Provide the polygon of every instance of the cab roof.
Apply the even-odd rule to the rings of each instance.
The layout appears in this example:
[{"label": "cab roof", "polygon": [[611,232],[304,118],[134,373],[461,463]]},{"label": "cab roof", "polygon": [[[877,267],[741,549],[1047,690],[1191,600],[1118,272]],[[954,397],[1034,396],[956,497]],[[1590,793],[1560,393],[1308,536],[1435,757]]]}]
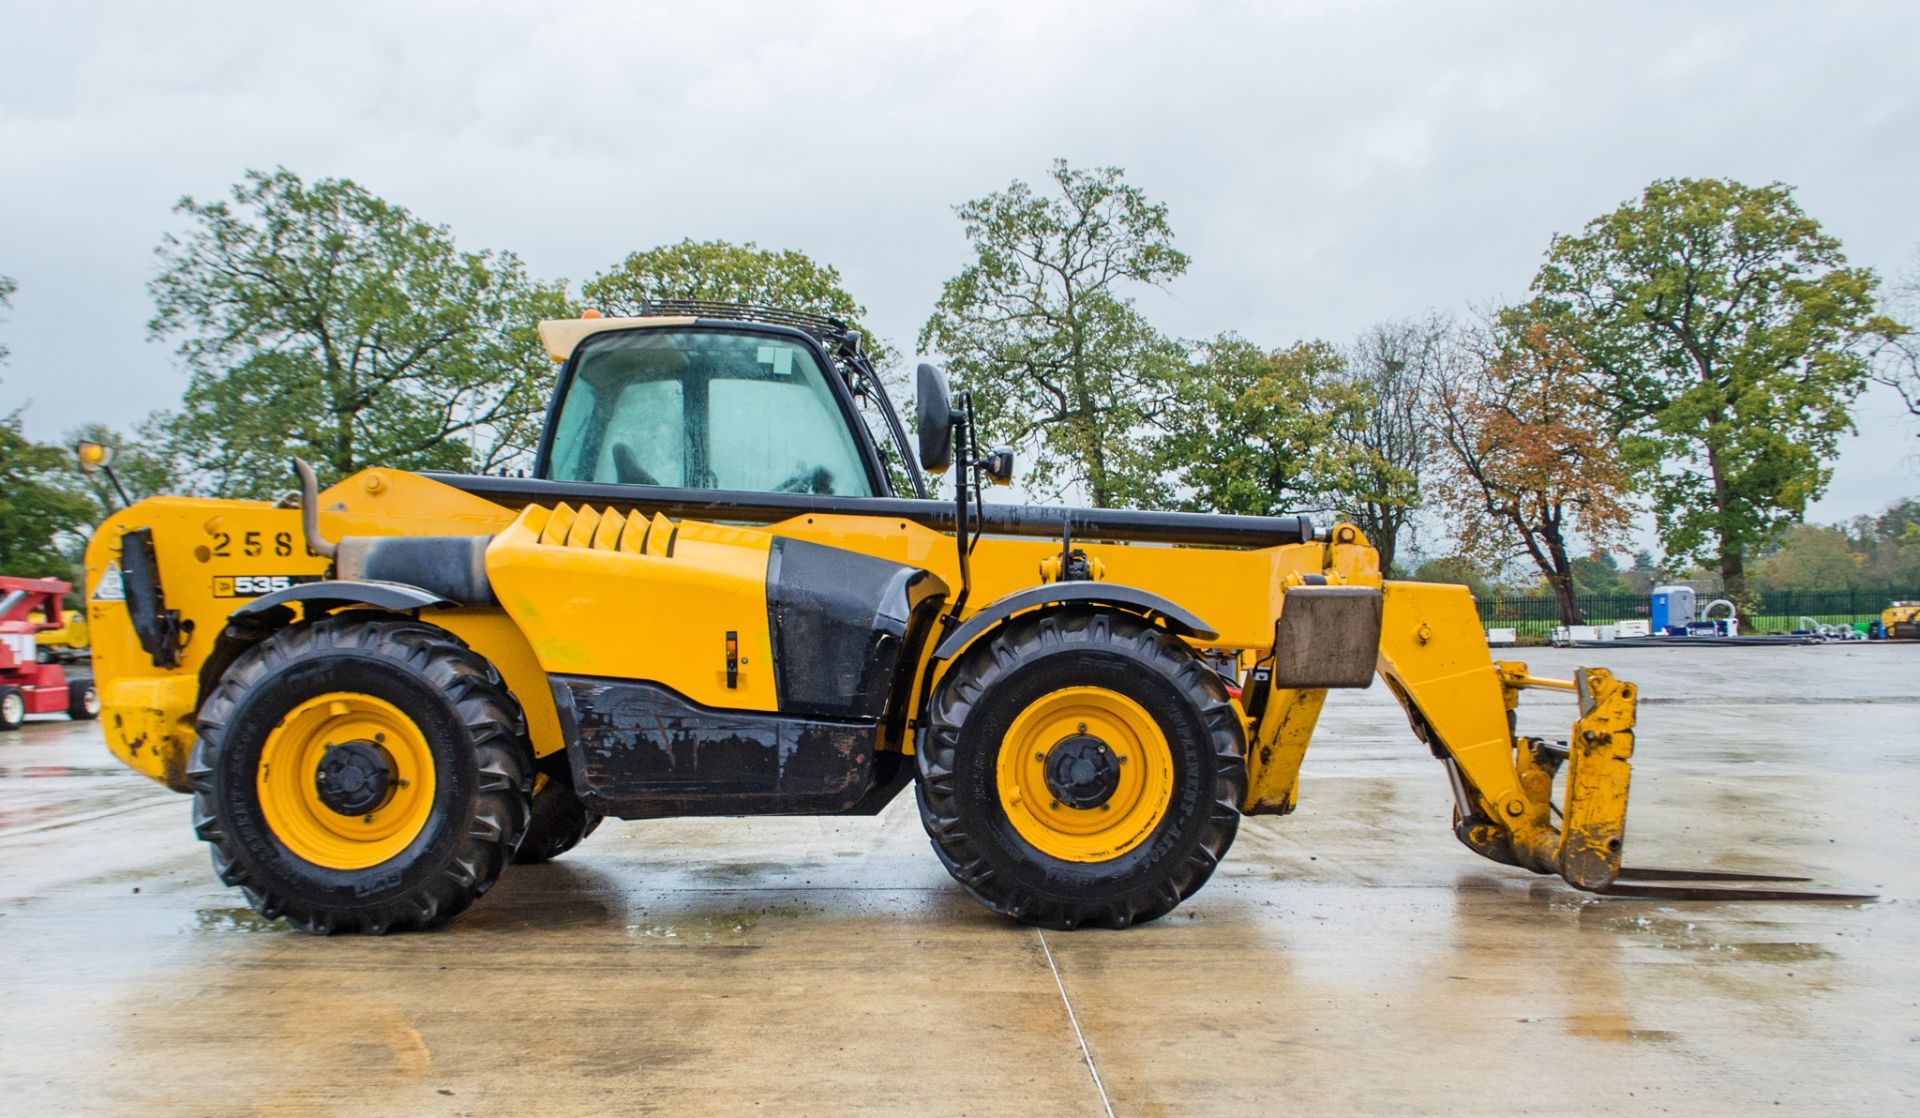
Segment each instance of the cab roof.
[{"label": "cab roof", "polygon": [[618,317],[595,316],[586,318],[541,320],[538,325],[539,335],[554,362],[563,364],[585,338],[600,332],[641,328],[694,325],[699,319],[690,315],[672,316]]},{"label": "cab roof", "polygon": [[539,323],[540,335],[554,362],[565,362],[584,338],[603,331],[653,327],[692,325],[704,319],[730,323],[754,323],[796,329],[816,337],[832,355],[857,358],[863,342],[858,331],[839,319],[817,313],[751,304],[692,300],[651,299],[643,302],[641,316],[606,317],[591,309],[580,318],[544,320]]}]

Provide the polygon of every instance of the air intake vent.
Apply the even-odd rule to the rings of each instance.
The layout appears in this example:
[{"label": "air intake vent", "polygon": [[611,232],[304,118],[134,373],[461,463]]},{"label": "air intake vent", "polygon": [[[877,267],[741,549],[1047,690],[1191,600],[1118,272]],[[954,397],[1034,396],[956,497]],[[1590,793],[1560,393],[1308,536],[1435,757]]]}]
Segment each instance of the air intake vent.
[{"label": "air intake vent", "polygon": [[540,535],[540,543],[544,545],[671,557],[679,525],[657,513],[649,520],[636,511],[622,513],[615,509],[597,510],[588,505],[576,510],[562,502],[553,508]]}]

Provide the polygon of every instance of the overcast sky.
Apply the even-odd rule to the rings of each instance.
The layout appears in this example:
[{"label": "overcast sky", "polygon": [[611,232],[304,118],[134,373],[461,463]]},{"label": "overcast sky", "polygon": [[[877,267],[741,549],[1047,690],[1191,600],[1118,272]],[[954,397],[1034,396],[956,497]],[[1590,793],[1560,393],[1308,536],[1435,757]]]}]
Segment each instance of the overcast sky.
[{"label": "overcast sky", "polygon": [[[0,339],[14,354],[0,374],[0,413],[25,403],[28,433],[47,440],[88,419],[124,426],[176,400],[185,380],[166,345],[145,340],[154,249],[181,194],[216,197],[252,166],[349,178],[454,230],[464,247],[512,248],[539,274],[577,281],[634,250],[691,236],[796,248],[837,266],[881,333],[908,351],[942,284],[967,258],[952,204],[1045,172],[1049,159],[1126,167],[1129,179],[1166,204],[1191,272],[1141,305],[1162,329],[1193,338],[1232,328],[1268,346],[1312,336],[1343,340],[1378,318],[1476,306],[1522,294],[1550,237],[1610,210],[1658,176],[1716,176],[1789,183],[1853,259],[1890,279],[1912,268],[1920,238],[1920,5],[1887,3],[1570,4],[1286,3],[683,3],[222,5],[169,3],[75,6],[0,0],[0,271],[21,284]],[[1870,512],[1920,488],[1915,439],[1890,392],[1873,391],[1816,520]]]}]

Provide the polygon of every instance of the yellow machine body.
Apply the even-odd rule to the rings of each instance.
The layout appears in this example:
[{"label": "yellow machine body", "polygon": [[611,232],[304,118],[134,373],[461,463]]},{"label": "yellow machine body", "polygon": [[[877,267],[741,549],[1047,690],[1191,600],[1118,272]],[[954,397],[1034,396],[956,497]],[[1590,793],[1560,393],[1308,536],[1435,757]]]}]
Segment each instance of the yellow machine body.
[{"label": "yellow machine body", "polygon": [[[807,561],[905,575],[902,584],[943,612],[936,637],[887,647],[900,665],[871,688],[872,743],[835,748],[913,755],[922,702],[959,658],[950,646],[1015,595],[1032,596],[1022,614],[1051,608],[1045,589],[1062,575],[1062,540],[1012,535],[981,539],[963,573],[954,535],[901,515],[836,508],[741,524],[726,517],[670,517],[637,489],[631,499],[495,501],[421,474],[370,468],[317,493],[318,533],[327,540],[479,539],[491,601],[424,604],[402,611],[454,635],[490,664],[519,706],[536,759],[580,750],[596,724],[619,716],[612,684],[637,680],[690,710],[737,721],[744,735],[786,716],[776,678],[788,609],[810,608],[776,599],[781,573]],[[1245,749],[1244,813],[1284,814],[1297,806],[1301,766],[1329,688],[1384,680],[1452,779],[1459,839],[1484,856],[1603,890],[1619,870],[1633,741],[1634,688],[1594,669],[1567,681],[1535,679],[1522,664],[1494,662],[1465,587],[1383,581],[1377,554],[1357,528],[1345,524],[1303,542],[1240,547],[1074,538],[1099,586],[1117,587],[1175,605],[1206,625],[1181,627],[1155,609],[1118,604],[1177,634],[1226,680]],[[307,622],[340,603],[290,600],[273,615],[247,615],[249,604],[334,576],[335,562],[310,547],[299,509],[265,502],[157,497],[112,515],[87,548],[86,605],[107,745],[127,766],[185,792],[196,718],[233,658],[268,625]],[[1512,714],[1524,689],[1577,690],[1582,714],[1566,746],[1515,736]],[[1166,777],[1136,773],[1148,822],[1169,794]],[[130,577],[148,553],[159,602],[143,601]],[[721,810],[689,795],[657,806],[661,814]],[[135,623],[135,609],[160,611],[166,647]],[[1107,857],[1107,847],[1061,840],[1062,859]],[[807,715],[829,731],[850,719],[824,707]],[[622,322],[573,326],[565,347]],[[768,800],[764,810],[807,810],[803,797]],[[1139,757],[1159,757],[1151,732],[1140,731]],[[1565,792],[1554,820],[1556,771],[1566,766]],[[1040,775],[1010,770],[1006,780],[1039,787]],[[964,607],[948,592],[967,584]],[[972,639],[993,640],[989,624]]]},{"label": "yellow machine body", "polygon": [[[702,706],[775,712],[766,576],[770,544],[780,536],[915,565],[958,583],[952,536],[894,518],[809,514],[754,528],[572,506],[507,508],[406,471],[368,470],[321,492],[321,526],[331,536],[491,534],[486,563],[501,605],[430,610],[422,616],[462,639],[493,664],[525,711],[532,748],[541,757],[567,748],[547,677],[563,674],[661,681]],[[1219,628],[1203,646],[1241,667],[1269,656],[1289,588],[1308,575],[1383,590],[1377,671],[1408,708],[1417,731],[1443,743],[1465,804],[1461,837],[1481,853],[1547,873],[1578,865],[1581,886],[1602,888],[1619,863],[1633,722],[1632,688],[1595,672],[1585,715],[1609,737],[1607,749],[1579,748],[1572,754],[1579,828],[1564,838],[1548,817],[1552,788],[1525,742],[1513,738],[1507,717],[1521,688],[1558,685],[1492,659],[1464,587],[1382,581],[1374,552],[1354,528],[1341,525],[1334,541],[1241,549],[1082,543],[1112,582],[1163,593]],[[252,501],[154,498],[109,518],[89,548],[89,613],[107,744],[123,763],[179,790],[207,682],[202,673],[228,615],[255,596],[324,576],[329,564],[303,545],[298,511]],[[1247,813],[1284,813],[1296,807],[1300,768],[1327,690],[1275,687],[1254,718],[1245,693],[1235,703],[1247,721]],[[133,526],[152,529],[165,600],[183,621],[179,661],[157,669],[133,629],[125,599],[97,594],[100,574],[118,563],[118,539]],[[1039,583],[1043,565],[1060,550],[1045,540],[997,539],[973,555],[974,602],[981,606]],[[724,661],[727,632],[737,633],[738,680],[726,686]],[[880,747],[912,753],[911,728]],[[924,661],[914,667],[916,687],[942,668]]]}]

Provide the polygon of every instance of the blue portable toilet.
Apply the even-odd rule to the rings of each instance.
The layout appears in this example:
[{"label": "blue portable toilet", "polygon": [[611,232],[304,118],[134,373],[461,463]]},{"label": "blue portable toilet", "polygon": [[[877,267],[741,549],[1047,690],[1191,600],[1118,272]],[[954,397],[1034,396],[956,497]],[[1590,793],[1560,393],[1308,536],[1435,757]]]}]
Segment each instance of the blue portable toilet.
[{"label": "blue portable toilet", "polygon": [[1694,620],[1696,615],[1694,589],[1683,585],[1669,585],[1653,588],[1650,609],[1651,630],[1657,635],[1676,632],[1684,636],[1688,624]]}]

